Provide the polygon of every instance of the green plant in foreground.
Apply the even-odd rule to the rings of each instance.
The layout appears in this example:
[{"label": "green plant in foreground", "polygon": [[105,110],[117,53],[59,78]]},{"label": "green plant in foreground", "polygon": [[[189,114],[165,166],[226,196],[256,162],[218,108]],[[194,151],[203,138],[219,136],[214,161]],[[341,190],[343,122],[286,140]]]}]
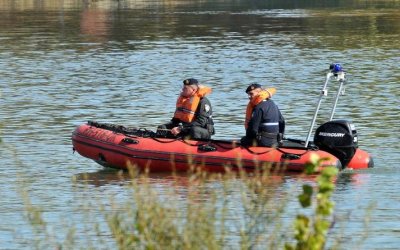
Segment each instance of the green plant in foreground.
[{"label": "green plant in foreground", "polygon": [[[314,211],[314,216],[311,218],[303,214],[297,215],[295,222],[295,236],[296,244],[294,245],[288,244],[290,243],[285,244],[285,249],[290,250],[296,249],[297,250],[316,250],[323,249],[325,245],[327,233],[331,224],[330,217],[333,211],[334,203],[330,199],[335,187],[332,179],[337,175],[338,171],[336,167],[328,167],[323,169],[317,178],[317,186],[316,203]],[[299,197],[299,201],[302,207],[305,208],[312,206],[313,187],[307,184],[303,186],[303,193]],[[320,159],[315,155],[312,162],[311,162],[306,166],[308,174],[314,173],[316,169],[326,159],[322,158]]]},{"label": "green plant in foreground", "polygon": [[[171,190],[170,194],[161,195],[151,186],[150,179],[146,176],[142,176],[134,179],[132,183],[133,192],[132,203],[128,204],[123,208],[114,213],[106,213],[107,221],[119,250],[120,249],[219,249],[223,245],[221,233],[217,233],[215,222],[217,221],[215,200],[212,196],[208,205],[198,200],[201,195],[207,192],[204,188],[204,183],[205,179],[201,178],[191,181],[192,185],[188,187],[184,214],[178,204],[184,205],[178,202],[176,194],[172,193],[177,190]],[[194,174],[191,178],[196,179],[197,178]]]},{"label": "green plant in foreground", "polygon": [[[129,185],[124,186],[125,191],[132,195],[125,203],[111,199],[107,206],[99,206],[106,220],[106,229],[110,234],[105,234],[99,231],[95,242],[112,242],[113,246],[120,250],[131,249],[226,249],[236,246],[241,249],[279,249],[284,245],[285,249],[290,250],[323,249],[325,244],[330,224],[329,217],[332,213],[334,205],[329,199],[335,187],[332,180],[337,173],[337,168],[325,168],[318,176],[316,189],[309,185],[304,185],[302,194],[298,197],[300,204],[305,208],[315,205],[315,209],[309,217],[302,214],[296,216],[294,239],[289,243],[284,244],[290,238],[285,234],[281,234],[282,227],[281,216],[287,207],[288,196],[278,188],[281,182],[278,173],[274,176],[270,176],[270,168],[250,174],[243,172],[211,176],[207,173],[196,171],[184,177],[184,189],[180,185],[174,186],[179,180],[179,176],[174,176],[174,181],[168,185],[169,191],[163,186],[162,193],[158,192],[157,186],[160,182],[153,182],[146,174],[138,176],[136,172],[130,171]],[[76,235],[77,231],[73,228],[68,231],[64,242],[58,242],[44,218],[44,211],[37,206],[33,206],[27,192],[24,196],[28,221],[37,232],[36,245],[38,249],[44,246],[54,246],[58,248],[72,248],[77,247]],[[314,173],[324,159],[316,158],[307,167],[307,173]],[[90,249],[88,244],[85,248]],[[94,224],[98,226],[103,224]]]}]

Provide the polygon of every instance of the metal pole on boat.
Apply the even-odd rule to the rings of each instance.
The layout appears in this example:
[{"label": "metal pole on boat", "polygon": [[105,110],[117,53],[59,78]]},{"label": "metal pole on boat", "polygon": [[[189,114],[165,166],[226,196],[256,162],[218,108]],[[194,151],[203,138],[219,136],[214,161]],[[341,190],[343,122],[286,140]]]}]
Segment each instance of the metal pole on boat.
[{"label": "metal pole on boat", "polygon": [[[345,72],[343,71],[341,71],[336,74],[335,75],[337,79],[340,83],[339,89],[338,89],[335,100],[334,105],[332,109],[329,121],[332,121],[335,111],[338,101],[340,95],[344,93],[344,91],[343,87],[345,80],[346,82],[345,76]],[[343,88],[343,92],[342,90]]]},{"label": "metal pole on boat", "polygon": [[316,118],[319,111],[323,96],[327,96],[327,86],[330,79],[334,74],[332,71],[326,74],[326,80],[322,90],[320,94],[320,97],[315,111],[311,125],[305,142],[305,148],[309,147],[308,146],[312,131],[315,124]]}]

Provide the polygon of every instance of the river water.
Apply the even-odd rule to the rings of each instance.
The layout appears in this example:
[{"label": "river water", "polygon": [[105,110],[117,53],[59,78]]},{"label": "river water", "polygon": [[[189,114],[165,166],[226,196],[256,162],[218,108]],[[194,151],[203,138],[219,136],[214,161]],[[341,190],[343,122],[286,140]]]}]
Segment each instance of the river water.
[{"label": "river water", "polygon": [[[128,197],[124,181],[95,163],[72,152],[71,134],[76,126],[89,120],[153,129],[159,124],[170,120],[183,78],[194,77],[214,89],[210,97],[213,105],[217,132],[214,139],[239,138],[243,135],[243,118],[247,101],[244,90],[249,83],[255,82],[278,88],[274,97],[287,121],[286,137],[305,139],[330,62],[341,63],[347,72],[348,79],[345,94],[340,97],[335,118],[351,119],[358,130],[360,147],[372,154],[375,162],[375,168],[356,172],[346,172],[339,175],[334,196],[337,214],[344,225],[333,233],[340,241],[340,249],[397,249],[400,244],[400,188],[399,181],[400,87],[400,3],[396,1],[303,1],[294,4],[290,1],[171,1],[28,1],[5,1],[0,2],[0,80],[1,94],[0,105],[1,156],[0,249],[35,248],[36,233],[27,219],[27,196],[34,207],[39,207],[47,224],[47,233],[54,242],[67,242],[68,226],[76,227],[77,247],[86,248],[91,244],[96,249],[116,248],[110,235],[104,235],[100,243],[84,222],[101,221],[102,213],[95,205],[87,207],[92,199],[99,203],[107,203],[110,195],[114,195],[117,203],[123,203]],[[317,120],[319,124],[328,119],[338,82],[333,81]],[[278,189],[287,190],[303,181],[295,176],[286,176]],[[161,192],[169,186],[166,177],[154,176],[154,181]],[[79,181],[83,176],[89,179],[89,184]],[[288,210],[296,214],[297,209]]]}]

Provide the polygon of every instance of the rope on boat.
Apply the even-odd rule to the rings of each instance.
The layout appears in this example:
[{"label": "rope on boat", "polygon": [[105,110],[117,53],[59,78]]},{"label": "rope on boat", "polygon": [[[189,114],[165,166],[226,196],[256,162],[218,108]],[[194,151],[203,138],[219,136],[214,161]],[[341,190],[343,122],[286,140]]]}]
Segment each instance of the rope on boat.
[{"label": "rope on boat", "polygon": [[[279,146],[275,148],[277,150],[282,153],[282,157],[288,159],[298,159],[309,151],[316,151],[320,149],[316,146],[311,146],[310,144],[307,148],[303,148],[301,149],[306,151],[305,152],[300,154],[286,152],[280,147]],[[256,152],[252,151],[249,147],[245,146],[243,146],[246,150],[252,154],[259,155],[271,152],[273,150],[268,150],[264,152]],[[300,148],[295,148],[298,149]]]},{"label": "rope on boat", "polygon": [[268,150],[264,152],[256,152],[252,151],[249,147],[245,146],[242,147],[244,148],[249,152],[252,154],[257,155],[265,154],[270,152],[274,150],[275,149]]},{"label": "rope on boat", "polygon": [[[125,126],[115,124],[107,123],[101,123],[94,121],[88,121],[87,124],[94,127],[103,129],[123,134],[129,136],[137,137],[150,138],[158,142],[163,143],[170,143],[175,141],[180,140],[184,143],[190,146],[198,146],[200,145],[190,143],[185,139],[181,137],[173,138],[169,138],[172,140],[165,141],[158,138],[167,138],[169,137],[158,137],[161,135],[156,132],[147,129],[141,128],[123,127]],[[295,154],[286,152],[277,146],[276,150],[280,151],[285,157],[292,158],[299,158],[310,150],[318,150],[318,147],[314,147],[304,148],[305,152],[301,154]],[[224,149],[231,149],[235,148],[233,144],[231,147],[227,147],[215,141],[205,141],[205,144],[202,144],[202,146],[207,145],[214,144]],[[274,148],[263,152],[255,152],[248,147],[243,146],[245,149],[252,154],[259,155],[268,153],[274,150]],[[237,144],[236,147],[240,147],[240,144]]]},{"label": "rope on boat", "polygon": [[143,128],[123,127],[125,126],[115,124],[107,123],[101,123],[94,121],[88,121],[87,124],[94,127],[103,129],[118,133],[125,134],[123,135],[137,137],[150,138],[158,142],[163,143],[170,143],[178,140],[182,140],[185,143],[192,146],[196,146],[198,145],[188,143],[184,139],[180,137],[174,138],[169,138],[172,139],[167,141],[163,140],[159,140],[159,138],[167,138],[169,137],[163,135],[164,133],[162,134]]},{"label": "rope on boat", "polygon": [[87,124],[94,127],[103,129],[126,135],[131,135],[135,136],[148,138],[149,137],[156,137],[156,133],[150,130],[139,128],[125,127],[121,125],[119,125],[108,123],[101,123],[94,121],[88,121]]},{"label": "rope on boat", "polygon": [[286,152],[280,148],[278,147],[276,148],[279,152],[283,153],[282,154],[281,158],[286,159],[292,160],[297,159],[299,159],[310,150],[313,151],[319,150],[320,149],[316,146],[309,146],[311,145],[307,146],[309,147],[302,149],[306,151],[305,152],[300,154]]}]

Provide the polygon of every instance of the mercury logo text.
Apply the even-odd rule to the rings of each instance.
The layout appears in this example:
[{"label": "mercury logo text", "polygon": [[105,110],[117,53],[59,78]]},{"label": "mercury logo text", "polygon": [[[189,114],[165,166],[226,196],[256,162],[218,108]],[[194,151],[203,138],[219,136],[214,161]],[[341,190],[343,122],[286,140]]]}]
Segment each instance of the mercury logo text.
[{"label": "mercury logo text", "polygon": [[332,133],[324,132],[320,132],[319,134],[320,136],[333,137],[344,137],[345,134],[343,133]]}]

